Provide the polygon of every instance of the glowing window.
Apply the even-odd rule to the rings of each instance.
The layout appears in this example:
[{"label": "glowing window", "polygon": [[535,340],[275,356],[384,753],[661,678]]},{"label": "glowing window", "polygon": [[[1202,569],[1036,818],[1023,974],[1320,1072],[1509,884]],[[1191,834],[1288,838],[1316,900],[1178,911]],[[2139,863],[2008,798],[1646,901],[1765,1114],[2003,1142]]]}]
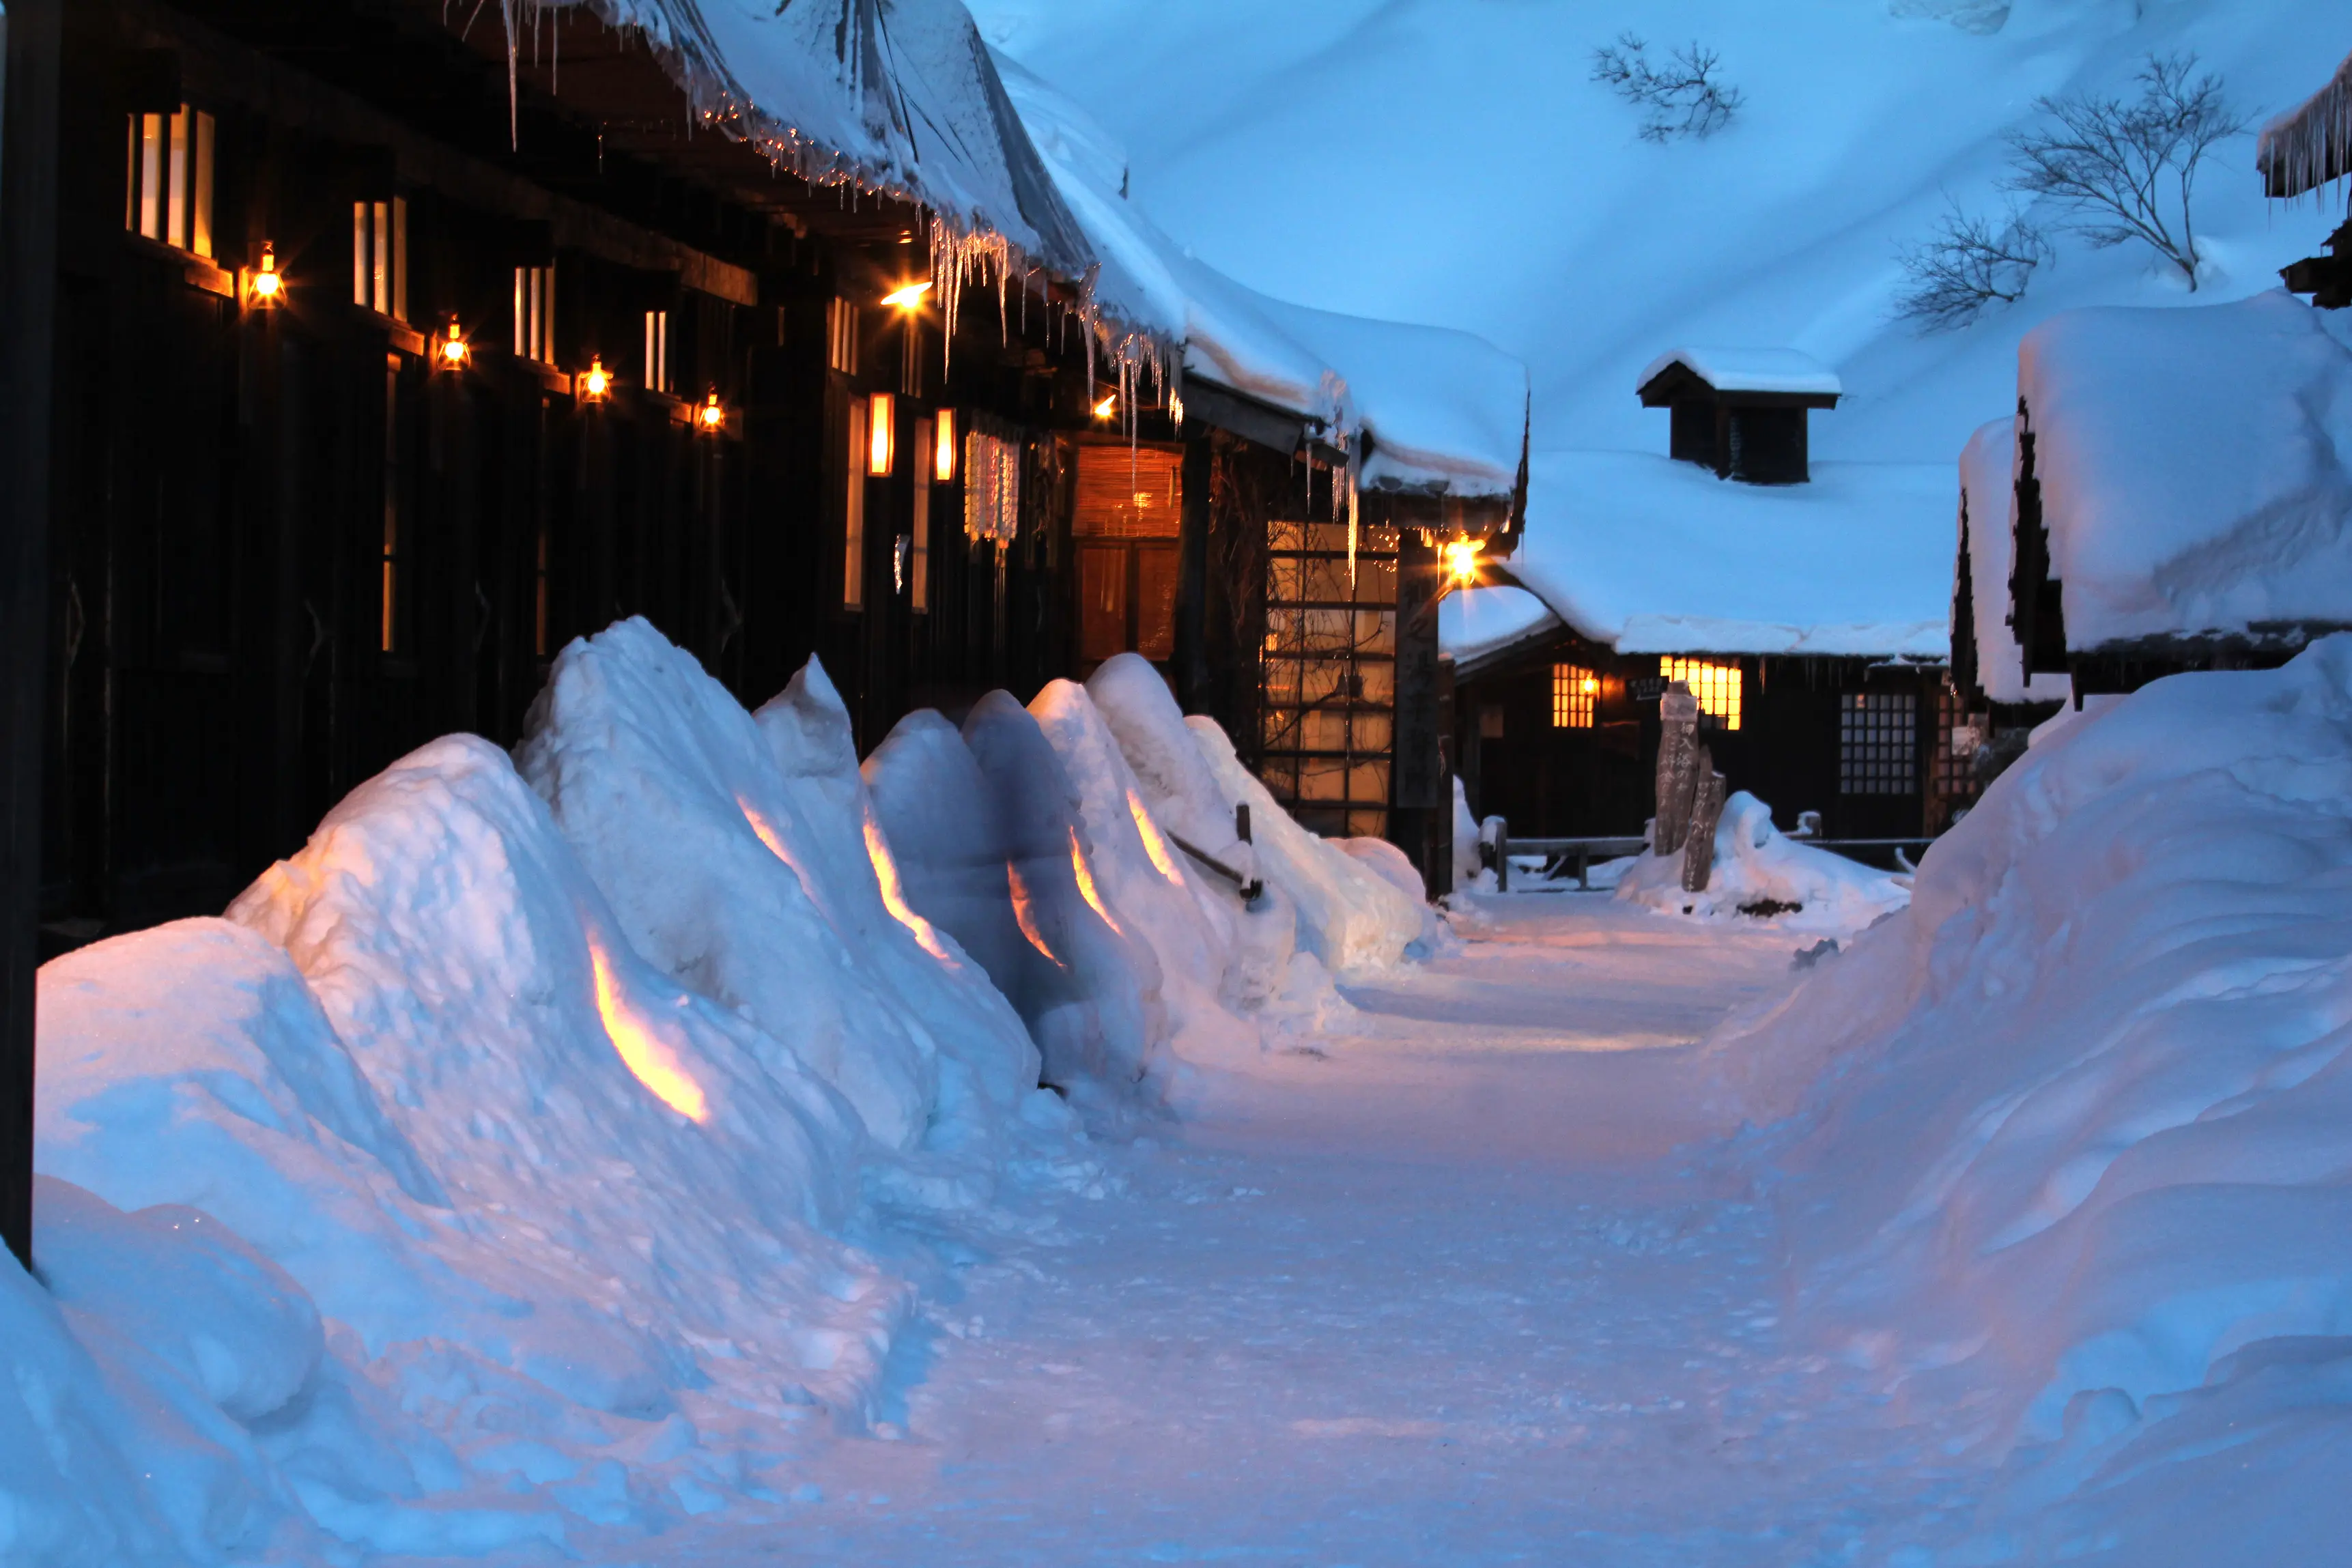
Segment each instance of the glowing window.
[{"label": "glowing window", "polygon": [[1702,727],[1734,731],[1741,728],[1743,687],[1741,668],[1736,664],[1722,664],[1666,656],[1660,661],[1660,674],[1669,682],[1685,682],[1700,706]]},{"label": "glowing window", "polygon": [[1572,664],[1554,664],[1552,674],[1552,722],[1556,728],[1589,728],[1593,727],[1600,683],[1593,671]]},{"label": "glowing window", "polygon": [[547,364],[554,363],[555,270],[552,266],[517,267],[514,270],[514,352],[516,357]]},{"label": "glowing window", "polygon": [[407,213],[405,199],[395,198],[390,201],[353,204],[353,303],[398,320],[407,320],[406,255]]},{"label": "glowing window", "polygon": [[215,123],[212,115],[181,106],[173,114],[130,115],[126,229],[207,259],[214,256],[213,235]]}]

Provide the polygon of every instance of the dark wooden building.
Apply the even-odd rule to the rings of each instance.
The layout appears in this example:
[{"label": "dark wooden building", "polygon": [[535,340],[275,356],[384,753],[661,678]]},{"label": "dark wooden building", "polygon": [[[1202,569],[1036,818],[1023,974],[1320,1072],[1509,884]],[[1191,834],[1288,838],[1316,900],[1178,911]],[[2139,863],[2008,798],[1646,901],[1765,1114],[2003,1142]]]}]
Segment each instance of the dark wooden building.
[{"label": "dark wooden building", "polygon": [[1700,704],[1702,735],[1731,790],[1745,790],[1773,806],[1777,826],[1794,831],[1806,812],[1819,813],[1822,834],[1837,839],[1909,839],[1939,831],[1955,802],[1968,800],[1964,758],[1952,757],[1948,733],[1960,720],[1939,664],[1891,657],[1794,655],[1719,651],[1668,654],[1622,653],[1554,622],[1507,645],[1457,662],[1454,678],[1456,741],[1465,792],[1476,815],[1505,817],[1515,838],[1638,836],[1653,813],[1661,695],[1669,682],[1686,683]]}]

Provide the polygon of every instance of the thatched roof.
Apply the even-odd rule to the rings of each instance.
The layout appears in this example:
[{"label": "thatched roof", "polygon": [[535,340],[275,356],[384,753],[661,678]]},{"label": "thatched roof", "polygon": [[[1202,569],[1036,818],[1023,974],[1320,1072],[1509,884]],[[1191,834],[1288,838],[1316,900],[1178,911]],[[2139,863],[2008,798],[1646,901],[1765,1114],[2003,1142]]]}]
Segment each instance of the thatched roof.
[{"label": "thatched roof", "polygon": [[502,0],[511,70],[518,56],[537,53],[533,35],[544,17],[582,10],[642,34],[699,111],[707,130],[749,141],[774,162],[815,184],[921,204],[961,235],[993,238],[1066,282],[1084,279],[1095,259],[1014,111],[975,24],[958,0],[795,0],[784,5],[729,0]]},{"label": "thatched roof", "polygon": [[2260,135],[2256,162],[2269,196],[2282,198],[2298,196],[2352,173],[2352,58],[2348,57],[2327,84],[2300,106],[2271,122]]}]

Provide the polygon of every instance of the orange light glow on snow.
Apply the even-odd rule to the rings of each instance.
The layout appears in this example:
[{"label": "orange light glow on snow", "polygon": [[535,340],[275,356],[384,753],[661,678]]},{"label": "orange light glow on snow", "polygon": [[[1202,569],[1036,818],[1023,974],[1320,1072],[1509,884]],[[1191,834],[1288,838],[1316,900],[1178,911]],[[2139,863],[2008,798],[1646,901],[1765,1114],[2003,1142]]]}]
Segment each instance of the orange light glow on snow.
[{"label": "orange light glow on snow", "polygon": [[1083,850],[1076,828],[1074,824],[1070,830],[1071,858],[1078,886],[1087,904],[1113,930],[1124,936],[1123,926],[1113,915],[1101,898]]},{"label": "orange light glow on snow", "polygon": [[649,1090],[677,1112],[698,1124],[708,1122],[709,1112],[703,1091],[680,1063],[674,1050],[625,999],[604,949],[592,939],[589,943],[597,1009],[610,1040],[630,1071]]},{"label": "orange light glow on snow", "polygon": [[892,917],[912,933],[925,951],[942,963],[954,967],[955,961],[940,939],[935,927],[907,903],[898,867],[878,823],[868,812],[864,824],[865,840],[884,903]]},{"label": "orange light glow on snow", "polygon": [[1024,936],[1034,949],[1058,967],[1066,967],[1046,943],[1037,922],[1034,902],[1026,884],[1013,863],[1008,861],[1007,870],[1013,904],[1017,923]]},{"label": "orange light glow on snow", "polygon": [[1149,856],[1157,870],[1171,883],[1181,887],[1185,883],[1168,844],[1153,819],[1135,790],[1129,789],[1127,794],[1129,809]]},{"label": "orange light glow on snow", "polygon": [[815,889],[812,886],[805,872],[794,859],[770,821],[746,800],[739,796],[738,804],[748,823],[763,844],[777,859],[793,872],[804,894],[812,904],[819,904]]}]

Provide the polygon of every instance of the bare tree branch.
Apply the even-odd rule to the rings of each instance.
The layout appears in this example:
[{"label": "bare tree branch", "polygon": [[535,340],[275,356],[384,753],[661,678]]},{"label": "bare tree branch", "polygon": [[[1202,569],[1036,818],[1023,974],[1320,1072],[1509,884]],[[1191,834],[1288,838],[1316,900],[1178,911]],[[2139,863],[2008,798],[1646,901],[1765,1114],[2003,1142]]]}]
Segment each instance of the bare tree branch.
[{"label": "bare tree branch", "polygon": [[2199,284],[2191,197],[2199,167],[2217,143],[2244,131],[2245,120],[2226,102],[2221,78],[2210,72],[2191,79],[2199,57],[2189,54],[2149,57],[2137,76],[2142,90],[2137,101],[2080,94],[2036,101],[2054,123],[2019,132],[2011,137],[2013,168],[2006,188],[2053,201],[2074,215],[2068,225],[2097,247],[2143,242],[2183,273],[2192,292]]},{"label": "bare tree branch", "polygon": [[2013,206],[2001,223],[1966,212],[1954,203],[1927,241],[1906,249],[1900,258],[1910,285],[1895,303],[1897,317],[1916,322],[1922,331],[1951,330],[1966,326],[1994,303],[2012,303],[2022,296],[2035,270],[2053,257],[2049,239],[2022,211]]},{"label": "bare tree branch", "polygon": [[1623,100],[1645,110],[1640,137],[1661,144],[1678,138],[1706,139],[1729,124],[1745,99],[1740,90],[1717,79],[1720,56],[1695,42],[1673,52],[1664,67],[1654,66],[1648,57],[1646,41],[1629,30],[1613,45],[1594,49],[1591,79],[1612,87]]}]

